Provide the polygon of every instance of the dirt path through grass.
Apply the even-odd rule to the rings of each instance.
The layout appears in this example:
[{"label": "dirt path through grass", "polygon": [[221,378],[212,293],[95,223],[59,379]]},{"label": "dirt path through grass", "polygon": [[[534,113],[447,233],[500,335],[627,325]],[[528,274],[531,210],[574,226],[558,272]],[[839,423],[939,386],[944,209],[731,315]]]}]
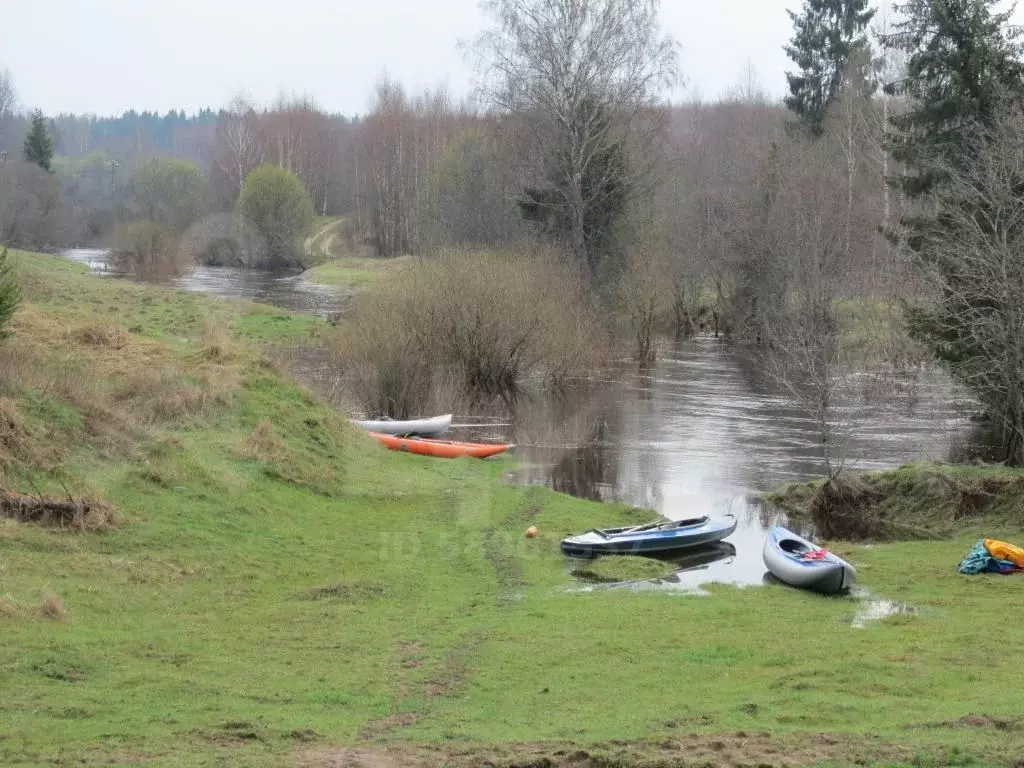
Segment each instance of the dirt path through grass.
[{"label": "dirt path through grass", "polygon": [[346,220],[342,217],[329,222],[304,240],[304,248],[307,258],[315,262],[328,261],[334,258],[331,249],[331,245],[339,230]]}]

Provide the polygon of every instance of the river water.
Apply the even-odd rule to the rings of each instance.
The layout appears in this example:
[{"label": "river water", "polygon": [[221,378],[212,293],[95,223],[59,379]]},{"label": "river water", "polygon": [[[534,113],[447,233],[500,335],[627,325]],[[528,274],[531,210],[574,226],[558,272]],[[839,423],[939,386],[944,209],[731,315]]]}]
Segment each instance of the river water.
[{"label": "river water", "polygon": [[[623,360],[567,396],[538,395],[521,399],[512,409],[495,414],[456,414],[453,438],[513,441],[524,466],[509,481],[543,485],[580,497],[643,506],[671,518],[734,514],[739,526],[729,540],[733,547],[710,552],[699,562],[681,562],[678,574],[657,586],[693,592],[711,581],[759,586],[765,573],[760,555],[766,529],[783,515],[758,500],[757,494],[783,483],[821,477],[824,462],[819,431],[790,395],[767,381],[749,359],[715,338],[703,337],[683,343],[662,345],[657,363],[643,371]],[[971,402],[940,370],[922,368],[881,376],[864,376],[861,389],[840,410],[852,428],[848,451],[850,466],[860,469],[883,469],[918,460],[945,460],[961,447],[970,431]],[[335,290],[305,282],[301,276],[229,268],[199,267],[170,283],[179,289],[265,302],[290,310],[325,315],[343,308],[346,297]],[[298,357],[298,374],[323,393],[336,388],[331,371],[313,354]],[[63,255],[91,265],[98,273],[109,274],[105,251],[74,250]]]},{"label": "river water", "polygon": [[[229,267],[194,266],[184,275],[166,281],[165,285],[182,290],[214,295],[226,298],[245,299],[270,304],[290,311],[307,313],[325,317],[343,308],[348,296],[335,287],[319,285],[305,280],[302,275],[293,271],[266,271]],[[99,275],[118,278],[125,277],[111,269],[108,250],[101,249],[70,249],[62,252],[64,257],[87,265]]]},{"label": "river water", "polygon": [[[522,482],[540,483],[577,496],[647,507],[673,519],[733,513],[738,519],[737,531],[728,540],[735,548],[657,585],[663,588],[698,591],[701,584],[713,581],[744,585],[761,585],[764,573],[761,552],[767,527],[784,516],[758,499],[757,494],[783,483],[821,477],[824,466],[819,429],[790,396],[761,377],[748,359],[714,338],[699,338],[685,343],[663,346],[658,362],[645,373],[628,363],[617,365],[589,397],[567,403],[537,402],[526,405],[506,426],[493,429],[494,436],[515,441],[527,466],[518,474]],[[944,460],[960,447],[969,431],[970,402],[939,370],[921,369],[879,379],[864,376],[865,393],[845,408],[851,435],[847,452],[851,466],[860,469],[884,469],[920,459]]]}]

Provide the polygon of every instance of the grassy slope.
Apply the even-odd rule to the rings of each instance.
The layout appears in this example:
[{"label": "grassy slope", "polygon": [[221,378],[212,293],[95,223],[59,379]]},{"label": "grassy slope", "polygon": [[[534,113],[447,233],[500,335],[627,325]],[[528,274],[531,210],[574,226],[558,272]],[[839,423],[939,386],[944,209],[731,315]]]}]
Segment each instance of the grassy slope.
[{"label": "grassy slope", "polygon": [[[15,344],[61,361],[53,376],[71,365],[113,382],[86,402],[59,388],[35,391],[49,367],[0,381],[24,418],[25,445],[8,451],[7,481],[55,486],[54,475],[20,467],[18,455],[43,456],[51,445],[64,483],[93,489],[116,503],[125,522],[113,533],[50,532],[0,519],[0,594],[27,605],[52,588],[69,606],[67,620],[0,616],[0,763],[35,764],[76,759],[149,760],[159,765],[291,763],[310,740],[346,744],[397,739],[454,746],[473,742],[671,740],[689,734],[771,731],[784,741],[814,741],[822,731],[854,739],[841,762],[872,756],[968,755],[997,764],[1024,751],[1021,730],[938,725],[974,712],[1013,718],[1024,710],[1013,693],[1024,687],[1024,630],[1013,616],[1022,582],[1009,578],[960,578],[954,566],[974,538],[849,550],[872,592],[919,606],[921,615],[889,619],[859,630],[849,626],[857,604],[783,589],[715,589],[708,599],[643,593],[572,594],[557,539],[565,530],[628,519],[626,510],[604,509],[542,490],[508,488],[497,481],[507,462],[442,462],[381,451],[271,366],[248,341],[292,340],[318,333],[318,323],[264,309],[86,277],[74,266],[44,257],[22,257],[29,302],[19,319]],[[208,406],[156,414],[129,397],[130,435],[117,441],[99,426],[121,390],[115,383],[140,368],[170,365],[196,387],[219,387]],[[121,350],[80,346],[68,330],[112,321],[131,331]],[[236,344],[209,338],[210,317]],[[540,527],[537,540],[521,536],[529,523]]]}]

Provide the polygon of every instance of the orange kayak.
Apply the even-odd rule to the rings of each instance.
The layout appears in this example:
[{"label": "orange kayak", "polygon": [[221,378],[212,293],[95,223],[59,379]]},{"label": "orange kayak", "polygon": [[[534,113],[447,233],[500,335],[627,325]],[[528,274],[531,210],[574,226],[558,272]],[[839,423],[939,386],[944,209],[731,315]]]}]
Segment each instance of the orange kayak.
[{"label": "orange kayak", "polygon": [[478,458],[485,458],[502,453],[511,449],[512,445],[502,444],[469,443],[417,438],[398,437],[374,432],[368,434],[391,450],[444,458],[456,458],[466,456]]}]

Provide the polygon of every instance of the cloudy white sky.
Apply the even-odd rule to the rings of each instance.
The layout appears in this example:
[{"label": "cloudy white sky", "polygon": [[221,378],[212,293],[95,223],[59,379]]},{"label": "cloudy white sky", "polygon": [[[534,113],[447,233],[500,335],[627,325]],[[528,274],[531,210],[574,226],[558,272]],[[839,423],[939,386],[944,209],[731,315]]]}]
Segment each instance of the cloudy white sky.
[{"label": "cloudy white sky", "polygon": [[[23,104],[52,113],[63,111],[115,114],[129,108],[165,111],[223,105],[241,91],[263,104],[283,92],[310,95],[325,109],[350,114],[364,112],[372,85],[383,71],[415,88],[447,82],[455,93],[468,92],[471,73],[458,49],[458,40],[471,38],[486,23],[475,0],[0,0],[0,67],[11,69]],[[663,26],[680,41],[689,94],[713,98],[737,83],[750,61],[767,91],[781,96],[788,61],[781,49],[792,31],[785,9],[799,6],[801,0],[662,0]]]}]

